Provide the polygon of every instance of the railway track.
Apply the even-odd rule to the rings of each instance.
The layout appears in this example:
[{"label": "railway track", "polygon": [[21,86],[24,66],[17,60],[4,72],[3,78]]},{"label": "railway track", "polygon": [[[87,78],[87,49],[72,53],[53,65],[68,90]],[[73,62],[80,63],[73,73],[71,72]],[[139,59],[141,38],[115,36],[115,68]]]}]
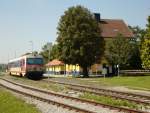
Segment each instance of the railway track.
[{"label": "railway track", "polygon": [[[125,108],[112,106],[95,102],[93,101],[86,100],[68,96],[56,93],[51,92],[46,90],[43,90],[29,86],[21,84],[16,83],[9,80],[3,79],[1,77],[0,82],[1,86],[5,87],[6,88],[21,94],[32,97],[45,102],[57,105],[58,106],[63,106],[61,107],[65,108],[76,111],[76,112],[89,113],[104,113],[104,108],[106,111],[106,113],[115,113],[119,112],[124,113],[149,113],[147,112],[136,110]],[[64,103],[64,99],[66,102],[66,100],[72,101],[76,104],[68,104],[69,102]],[[87,107],[84,108],[84,106],[81,107],[82,103],[83,104]],[[14,87],[19,87],[20,89],[21,90],[17,90],[19,89]],[[40,95],[46,95],[41,97]],[[35,93],[39,95],[37,95],[33,94]],[[60,101],[55,101],[58,99]],[[52,98],[47,98],[47,97],[51,97]],[[30,92],[32,93],[29,93]],[[55,98],[57,99],[54,99]],[[61,99],[63,100],[60,100]]]},{"label": "railway track", "polygon": [[140,104],[142,104],[150,106],[150,96],[148,96],[136,94],[123,92],[111,90],[99,88],[91,87],[83,85],[73,84],[61,82],[49,80],[42,80],[44,81],[54,83],[61,84],[69,86],[68,88],[72,90],[83,92],[85,92],[97,95],[107,96],[112,97],[118,99],[126,100],[134,102]]}]

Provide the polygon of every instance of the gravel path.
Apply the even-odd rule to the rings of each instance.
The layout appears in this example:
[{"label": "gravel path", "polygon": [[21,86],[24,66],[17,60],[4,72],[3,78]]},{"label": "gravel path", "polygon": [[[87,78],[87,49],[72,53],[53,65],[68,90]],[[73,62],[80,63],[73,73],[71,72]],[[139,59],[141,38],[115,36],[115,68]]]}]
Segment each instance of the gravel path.
[{"label": "gravel path", "polygon": [[[43,97],[47,99],[53,100],[59,102],[67,104],[74,106],[79,107],[83,109],[89,110],[93,111],[97,113],[116,113],[118,112],[114,110],[110,110],[107,108],[103,108],[99,106],[95,106],[90,104],[78,102],[73,100],[62,98],[46,94],[39,92],[37,94],[37,91],[33,91],[28,89],[23,88],[19,86],[13,85],[10,83],[6,82],[2,80],[0,80],[0,84],[1,83],[8,86],[12,88],[14,88],[18,90],[32,94],[34,94],[36,96]],[[74,112],[72,111],[67,112],[66,109],[60,108],[62,107],[56,107],[58,106],[54,107],[55,106],[51,107],[49,107],[53,105],[50,105],[40,101],[40,102],[34,99],[34,103],[34,105],[35,103],[37,107],[38,105],[38,107],[42,112],[43,113],[70,113]],[[29,101],[33,101],[33,100],[27,99]],[[27,98],[29,97],[24,97]]]}]

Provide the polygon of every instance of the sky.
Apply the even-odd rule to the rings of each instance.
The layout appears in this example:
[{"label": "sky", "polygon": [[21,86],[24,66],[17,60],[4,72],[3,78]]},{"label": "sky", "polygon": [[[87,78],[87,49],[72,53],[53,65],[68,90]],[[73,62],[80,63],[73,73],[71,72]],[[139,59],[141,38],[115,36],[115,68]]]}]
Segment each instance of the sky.
[{"label": "sky", "polygon": [[65,13],[63,12],[72,6],[81,5],[87,8],[92,12],[100,13],[102,19],[123,19],[127,25],[135,26],[139,26],[144,29],[147,22],[147,18],[150,14],[150,0],[0,0],[0,63],[7,63],[9,59],[14,59],[12,58],[18,57],[27,52],[31,52],[32,50],[32,45],[34,51],[41,51],[42,46],[48,42],[52,42],[54,43],[57,37],[57,27],[60,17]]}]

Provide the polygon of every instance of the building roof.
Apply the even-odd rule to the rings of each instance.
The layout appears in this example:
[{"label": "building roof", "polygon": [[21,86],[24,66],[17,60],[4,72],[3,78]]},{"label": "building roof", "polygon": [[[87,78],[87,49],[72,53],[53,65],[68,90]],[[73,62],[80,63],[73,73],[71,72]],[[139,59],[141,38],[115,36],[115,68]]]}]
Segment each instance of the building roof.
[{"label": "building roof", "polygon": [[102,37],[107,38],[111,38],[115,37],[119,34],[121,34],[125,37],[129,38],[133,37],[133,34],[126,24],[125,24],[123,20],[113,19],[101,19],[100,21],[101,35]]},{"label": "building roof", "polygon": [[57,66],[64,65],[64,63],[63,62],[58,60],[59,59],[55,59],[46,64],[46,66]]}]

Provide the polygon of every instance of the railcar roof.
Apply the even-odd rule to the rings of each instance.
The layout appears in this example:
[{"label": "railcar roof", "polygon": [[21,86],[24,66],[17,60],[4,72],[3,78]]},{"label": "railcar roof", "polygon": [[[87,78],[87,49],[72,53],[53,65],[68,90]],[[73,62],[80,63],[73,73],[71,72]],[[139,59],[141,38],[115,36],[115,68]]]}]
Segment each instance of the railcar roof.
[{"label": "railcar roof", "polygon": [[44,58],[40,55],[25,55],[23,56],[9,60],[9,62],[14,62],[22,59],[31,58]]}]

